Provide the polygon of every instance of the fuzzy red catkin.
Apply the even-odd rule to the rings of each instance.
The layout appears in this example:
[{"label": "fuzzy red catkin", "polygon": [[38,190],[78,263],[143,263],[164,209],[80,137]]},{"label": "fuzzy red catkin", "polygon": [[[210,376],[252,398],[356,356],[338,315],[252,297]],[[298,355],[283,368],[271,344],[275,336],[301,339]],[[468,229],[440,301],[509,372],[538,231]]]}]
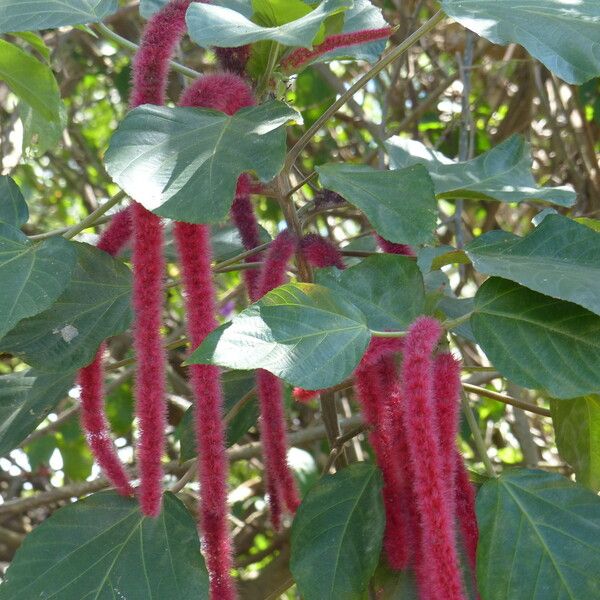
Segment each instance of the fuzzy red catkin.
[{"label": "fuzzy red catkin", "polygon": [[454,518],[445,494],[444,476],[434,398],[433,365],[431,355],[441,336],[442,330],[438,321],[429,317],[420,317],[410,327],[405,341],[402,371],[402,390],[401,415],[408,442],[409,462],[414,495],[418,512],[420,528],[417,573],[421,600],[465,600],[457,551]]},{"label": "fuzzy red catkin", "polygon": [[314,47],[313,49],[299,48],[293,51],[287,58],[282,61],[282,68],[286,70],[292,70],[313,59],[335,49],[345,47],[366,43],[388,38],[391,34],[393,30],[390,26],[377,29],[365,30],[347,33],[343,33],[330,36],[321,44]]},{"label": "fuzzy red catkin", "polygon": [[215,48],[216,55],[223,69],[241,76],[245,73],[246,65],[250,57],[251,47],[250,45],[243,45],[245,46],[226,48]]},{"label": "fuzzy red catkin", "polygon": [[467,470],[460,452],[456,450],[455,455],[456,467],[455,471],[456,501],[456,515],[459,522],[466,554],[471,568],[474,581],[476,574],[476,561],[479,533],[475,507],[475,489],[469,478]]},{"label": "fuzzy red catkin", "polygon": [[[140,432],[137,450],[140,478],[139,496],[142,512],[148,516],[156,516],[160,513],[162,496],[162,470],[161,461],[164,450],[164,431],[166,423],[165,385],[166,357],[163,350],[160,330],[163,295],[163,274],[165,270],[165,262],[163,254],[163,231],[160,219],[144,208],[141,204],[134,202],[132,206],[133,237],[132,260],[134,270],[133,301],[135,320],[133,331],[137,368],[135,387],[136,410]],[[185,14],[190,0],[172,0],[149,20],[144,31],[133,65],[133,89],[130,103],[132,108],[147,103],[158,105],[164,104],[168,77],[169,61],[177,44],[186,31]]]},{"label": "fuzzy red catkin", "polygon": [[342,255],[337,247],[329,240],[317,234],[308,234],[300,240],[299,248],[306,261],[312,266],[318,268],[323,268],[333,266],[341,270],[345,268]]},{"label": "fuzzy red catkin", "polygon": [[408,256],[414,256],[415,254],[411,247],[407,245],[391,242],[376,234],[376,238],[379,246],[385,253],[396,254]]}]

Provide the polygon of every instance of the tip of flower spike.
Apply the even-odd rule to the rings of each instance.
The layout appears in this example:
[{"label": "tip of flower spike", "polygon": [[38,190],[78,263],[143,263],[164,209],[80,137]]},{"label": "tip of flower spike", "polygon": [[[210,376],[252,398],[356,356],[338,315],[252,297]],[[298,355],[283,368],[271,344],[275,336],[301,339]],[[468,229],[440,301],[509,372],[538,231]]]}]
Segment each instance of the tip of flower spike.
[{"label": "tip of flower spike", "polygon": [[315,398],[320,394],[320,390],[307,390],[299,387],[295,387],[292,392],[294,399],[299,402],[307,402]]},{"label": "tip of flower spike", "polygon": [[443,329],[439,321],[432,317],[427,316],[423,316],[416,319],[409,328],[405,343],[405,347],[411,346],[414,352],[421,352],[424,354],[430,354],[437,344],[443,333]]},{"label": "tip of flower spike", "polygon": [[239,76],[233,73],[218,73],[203,76],[190,85],[183,93],[179,105],[186,107],[202,107],[215,109],[229,115],[233,115],[240,109],[255,105],[255,98],[249,85]]}]

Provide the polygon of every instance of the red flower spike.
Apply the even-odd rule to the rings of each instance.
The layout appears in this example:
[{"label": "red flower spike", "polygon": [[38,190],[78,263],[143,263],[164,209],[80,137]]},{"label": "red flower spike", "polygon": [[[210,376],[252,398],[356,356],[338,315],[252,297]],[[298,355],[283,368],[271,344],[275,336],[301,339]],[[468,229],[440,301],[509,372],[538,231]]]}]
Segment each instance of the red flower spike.
[{"label": "red flower spike", "polygon": [[299,48],[293,51],[281,64],[284,70],[291,71],[312,60],[334,49],[366,43],[388,38],[392,34],[393,30],[390,26],[378,29],[364,30],[348,33],[343,33],[330,36],[322,43],[314,47],[312,50],[304,48]]},{"label": "red flower spike", "polygon": [[475,506],[475,489],[470,480],[461,455],[457,450],[454,455],[456,464],[455,471],[456,501],[456,515],[459,522],[466,554],[475,580],[476,570],[476,559],[479,534]]},{"label": "red flower spike", "polygon": [[129,241],[132,235],[131,206],[123,209],[112,217],[109,225],[105,230],[98,241],[97,248],[106,252],[112,256],[116,256]]},{"label": "red flower spike", "polygon": [[217,110],[231,116],[242,108],[253,106],[255,102],[252,90],[246,82],[238,76],[232,73],[220,73],[203,76],[191,84],[182,94],[179,105],[186,107],[202,107]]},{"label": "red flower spike", "polygon": [[404,341],[402,338],[386,338],[374,337],[369,344],[359,364],[360,369],[377,364],[384,356],[403,351]]},{"label": "red flower spike", "polygon": [[260,297],[284,283],[286,278],[287,266],[296,251],[297,245],[297,239],[295,235],[286,229],[277,236],[269,248],[261,273],[261,277],[259,283],[259,289]]},{"label": "red flower spike", "polygon": [[223,69],[241,76],[245,73],[246,65],[250,57],[251,45],[245,45],[240,47],[228,48],[215,48],[216,55]]},{"label": "red flower spike", "polygon": [[402,392],[401,415],[408,442],[409,462],[414,495],[420,523],[420,536],[416,567],[420,596],[424,600],[465,600],[457,551],[454,518],[445,495],[443,460],[441,453],[434,399],[433,366],[431,355],[442,334],[441,326],[434,318],[421,317],[412,324],[405,340],[402,374]]},{"label": "red flower spike", "polygon": [[403,244],[394,243],[387,240],[376,234],[376,237],[378,244],[384,253],[396,254],[408,256],[415,256],[414,252],[410,246]]},{"label": "red flower spike", "polygon": [[345,268],[342,255],[337,247],[327,239],[317,234],[309,234],[300,239],[300,251],[307,262],[312,266],[318,268],[322,268],[334,266],[341,270]]}]

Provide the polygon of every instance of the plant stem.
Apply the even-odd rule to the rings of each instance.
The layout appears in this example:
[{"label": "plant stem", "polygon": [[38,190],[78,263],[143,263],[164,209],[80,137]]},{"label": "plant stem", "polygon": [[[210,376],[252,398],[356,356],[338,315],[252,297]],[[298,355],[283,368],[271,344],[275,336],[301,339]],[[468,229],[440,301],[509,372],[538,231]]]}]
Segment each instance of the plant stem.
[{"label": "plant stem", "polygon": [[474,442],[487,473],[491,477],[496,477],[495,469],[488,455],[486,446],[477,422],[465,393],[461,392],[461,403],[463,411],[472,433]]},{"label": "plant stem", "polygon": [[444,19],[445,15],[442,11],[438,11],[424,24],[395,48],[385,55],[374,65],[328,108],[302,136],[287,155],[283,172],[290,170],[304,148],[319,130],[345,103],[390,64],[396,60],[420,39],[429,32],[440,22]]},{"label": "plant stem", "polygon": [[91,213],[79,223],[68,229],[63,236],[66,239],[71,239],[85,229],[94,225],[98,220],[101,217],[111,208],[121,202],[126,197],[125,192],[121,191]]},{"label": "plant stem", "polygon": [[401,338],[407,336],[407,331],[386,331],[370,330],[372,335],[375,337],[388,338]]},{"label": "plant stem", "polygon": [[462,316],[452,320],[447,320],[442,323],[443,329],[449,330],[454,328],[470,320],[473,313],[470,312]]},{"label": "plant stem", "polygon": [[551,417],[551,412],[547,409],[540,407],[528,402],[503,394],[498,393],[479,386],[467,383],[463,383],[462,385],[465,391],[476,394],[476,395],[489,398],[507,404],[511,405],[526,411],[548,417]]}]

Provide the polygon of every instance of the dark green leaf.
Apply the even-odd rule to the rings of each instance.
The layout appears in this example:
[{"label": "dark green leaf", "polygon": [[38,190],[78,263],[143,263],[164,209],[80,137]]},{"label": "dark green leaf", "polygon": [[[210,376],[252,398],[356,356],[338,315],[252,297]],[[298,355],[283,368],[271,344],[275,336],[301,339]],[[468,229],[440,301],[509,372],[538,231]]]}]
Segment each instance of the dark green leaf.
[{"label": "dark green leaf", "polygon": [[16,374],[4,375],[0,377],[0,456],[4,455],[18,446],[44,419],[47,415],[66,394],[72,386],[75,378],[74,373],[68,372],[47,374],[37,373],[33,370]]},{"label": "dark green leaf", "polygon": [[600,74],[600,3],[595,0],[442,0],[443,10],[461,24],[494,43],[505,45],[512,43],[521,44],[550,70],[569,83],[582,83]]},{"label": "dark green leaf", "polygon": [[0,222],[0,308],[0,339],[22,319],[36,315],[50,307],[64,291],[68,284],[75,266],[76,254],[74,246],[63,238],[58,237],[35,243],[29,242],[26,236],[18,229]]},{"label": "dark green leaf", "polygon": [[551,405],[552,415],[556,438],[556,443],[561,456],[574,468],[579,482],[595,490],[600,492],[600,395],[590,395],[570,400],[552,400]]},{"label": "dark green leaf", "polygon": [[496,479],[489,480],[481,489],[477,498],[477,511],[480,533],[478,552],[478,580],[482,599],[490,600],[544,600],[549,599],[587,600],[600,597],[600,499],[592,491],[574,484],[562,476],[533,470],[518,469],[506,472]]},{"label": "dark green leaf", "polygon": [[230,322],[211,333],[202,344],[188,359],[189,364],[211,363],[236,369],[249,369],[264,368],[292,384],[309,389],[318,389],[333,386],[348,377],[360,360],[369,342],[371,336],[363,313],[343,297],[320,285],[298,283],[284,285],[272,291],[238,315]]},{"label": "dark green leaf", "polygon": [[236,47],[257,42],[261,40],[271,40],[286,46],[295,46],[310,47],[324,21],[329,17],[350,8],[353,4],[352,0],[325,0],[313,10],[303,17],[276,27],[263,27],[254,23],[241,13],[233,9],[209,4],[193,3],[188,10],[186,19],[191,39],[202,47]]},{"label": "dark green leaf", "polygon": [[525,387],[540,389],[545,393],[556,398],[571,398],[600,391],[600,317],[577,305],[545,296],[504,279],[491,278],[482,285],[475,296],[474,313],[470,320],[475,338],[494,366],[506,377],[516,383]]},{"label": "dark green leaf", "polygon": [[74,370],[88,364],[93,358],[101,342],[108,337],[122,332],[130,325],[132,315],[130,304],[131,282],[131,271],[122,263],[114,259],[104,252],[86,244],[71,242],[77,250],[77,262],[70,282],[64,292],[50,308],[34,317],[23,320],[0,342],[2,349],[22,357],[24,361],[43,371]]},{"label": "dark green leaf", "polygon": [[549,215],[529,234],[524,239],[502,231],[490,232],[472,241],[465,249],[475,268],[480,272],[509,279],[541,293],[578,304],[600,315],[600,234],[561,215]]},{"label": "dark green leaf", "polygon": [[216,222],[225,218],[233,201],[238,175],[253,169],[261,180],[266,181],[276,176],[282,167],[286,149],[284,125],[299,114],[280,101],[270,101],[255,107],[242,109],[232,116],[209,109],[175,107],[171,108],[146,105],[136,108],[127,115],[112,138],[105,159],[107,170],[116,182],[131,196],[158,215],[186,222]]},{"label": "dark green leaf", "polygon": [[0,222],[19,227],[25,224],[29,218],[29,214],[27,205],[20,190],[11,177],[7,176],[0,176]]},{"label": "dark green leaf", "polygon": [[386,142],[392,167],[398,169],[417,164],[421,164],[426,167],[434,183],[436,195],[441,198],[458,198],[495,200],[504,202],[545,201],[564,206],[571,206],[576,201],[576,194],[570,186],[551,188],[539,188],[533,178],[531,171],[532,163],[530,145],[520,136],[514,135],[489,151],[467,162],[455,162],[439,152],[431,150],[420,142],[406,138],[394,137]]},{"label": "dark green leaf", "polygon": [[0,600],[22,600],[26,598],[39,598],[67,600],[80,600],[84,598],[141,600],[190,599],[208,600],[208,579],[200,551],[196,524],[181,502],[172,494],[165,494],[163,510],[158,518],[142,517],[136,500],[122,497],[113,492],[101,492],[69,505],[57,511],[28,535],[7,572],[5,582],[0,588]]},{"label": "dark green leaf", "polygon": [[316,283],[326,286],[351,302],[365,314],[369,328],[375,330],[397,330],[406,328],[418,316],[424,312],[424,290],[423,279],[415,261],[403,256],[381,254],[383,255],[369,257],[357,265],[343,271],[333,268],[316,271]]},{"label": "dark green leaf", "polygon": [[332,475],[324,477],[309,491],[299,508],[292,526],[290,568],[300,592],[305,600],[363,600],[368,585],[379,561],[385,520],[381,495],[382,482],[378,469],[370,464],[360,462]]},{"label": "dark green leaf", "polygon": [[397,243],[416,244],[428,242],[432,240],[437,218],[437,209],[432,182],[425,168],[419,164],[404,169],[392,171],[381,171],[365,165],[345,164],[329,164],[316,167],[322,186],[335,191],[363,211],[379,234],[388,240]]},{"label": "dark green leaf", "polygon": [[87,23],[100,21],[118,9],[118,0],[1,0],[0,5],[0,33],[37,30],[55,28],[62,26]]}]

